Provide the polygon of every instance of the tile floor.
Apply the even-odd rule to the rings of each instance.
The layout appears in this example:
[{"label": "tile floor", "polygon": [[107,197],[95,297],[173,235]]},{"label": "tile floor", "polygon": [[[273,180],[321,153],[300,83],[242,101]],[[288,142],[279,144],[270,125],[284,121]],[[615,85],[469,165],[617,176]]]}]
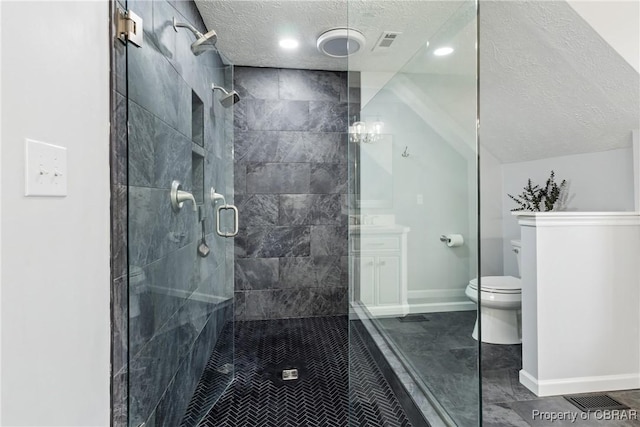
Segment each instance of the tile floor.
[{"label": "tile floor", "polygon": [[[235,379],[199,425],[205,427],[348,427],[412,427],[403,410],[357,333],[349,336],[347,316],[259,321],[241,321],[235,323]],[[195,425],[194,420],[201,417],[203,407],[210,406],[209,391],[219,390],[216,374],[208,375],[205,371],[182,426]],[[281,380],[282,369],[299,368],[299,380],[286,381]],[[212,355],[209,371],[215,371],[217,355]]]},{"label": "tile floor", "polygon": [[[478,387],[477,364],[477,342],[470,337],[475,320],[475,312],[425,313],[425,320],[420,322],[401,322],[396,318],[378,319],[378,323],[388,334],[410,362],[459,426],[477,426]],[[640,425],[640,419],[614,420],[601,420],[599,414],[590,414],[589,419],[553,421],[533,417],[533,411],[564,412],[581,414],[578,409],[561,396],[539,398],[519,383],[519,371],[521,367],[521,345],[499,345],[483,344],[482,377],[483,427],[517,427],[540,426],[548,427],[579,426],[623,427]],[[609,392],[609,395],[637,411],[640,418],[640,390]]]}]

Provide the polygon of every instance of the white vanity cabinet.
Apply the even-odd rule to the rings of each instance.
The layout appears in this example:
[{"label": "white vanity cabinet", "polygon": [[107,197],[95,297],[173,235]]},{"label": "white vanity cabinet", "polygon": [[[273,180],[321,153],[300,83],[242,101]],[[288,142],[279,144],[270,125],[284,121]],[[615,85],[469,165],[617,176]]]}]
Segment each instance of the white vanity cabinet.
[{"label": "white vanity cabinet", "polygon": [[403,316],[409,313],[409,307],[407,299],[407,269],[406,260],[408,227],[399,226],[354,226],[350,234],[350,252],[353,272],[359,283],[355,283],[356,299],[363,303],[373,316]]}]

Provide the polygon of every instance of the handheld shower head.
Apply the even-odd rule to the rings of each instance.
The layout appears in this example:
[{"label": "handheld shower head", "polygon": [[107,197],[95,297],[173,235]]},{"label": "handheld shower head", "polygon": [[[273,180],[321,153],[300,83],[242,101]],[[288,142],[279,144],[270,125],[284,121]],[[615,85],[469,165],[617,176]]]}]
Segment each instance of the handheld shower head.
[{"label": "handheld shower head", "polygon": [[191,46],[192,53],[197,56],[209,50],[214,50],[217,40],[217,33],[213,30],[203,34],[190,24],[186,23],[181,23],[177,22],[175,16],[173,19],[173,26],[175,31],[177,32],[179,27],[187,28],[189,30],[194,34],[197,39]]},{"label": "handheld shower head", "polygon": [[212,84],[212,90],[220,90],[224,93],[224,97],[220,98],[220,103],[226,108],[230,107],[239,101],[240,101],[240,97],[238,93],[233,89],[230,93],[222,87]]}]

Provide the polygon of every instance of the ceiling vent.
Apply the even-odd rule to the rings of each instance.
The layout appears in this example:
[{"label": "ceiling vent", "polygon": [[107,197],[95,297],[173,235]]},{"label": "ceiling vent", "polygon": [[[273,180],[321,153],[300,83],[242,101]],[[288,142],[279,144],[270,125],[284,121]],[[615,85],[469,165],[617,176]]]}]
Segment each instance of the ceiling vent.
[{"label": "ceiling vent", "polygon": [[394,43],[397,38],[402,32],[388,31],[384,31],[380,37],[372,50],[374,51],[382,49],[383,50],[388,48]]}]

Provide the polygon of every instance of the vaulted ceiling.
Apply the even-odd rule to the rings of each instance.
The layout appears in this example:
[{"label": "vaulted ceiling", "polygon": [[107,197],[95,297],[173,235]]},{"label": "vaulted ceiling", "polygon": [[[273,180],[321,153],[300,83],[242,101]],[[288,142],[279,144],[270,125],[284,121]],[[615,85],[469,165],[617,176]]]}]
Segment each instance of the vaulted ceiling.
[{"label": "vaulted ceiling", "polygon": [[[481,143],[502,162],[513,162],[626,147],[630,145],[630,130],[640,128],[640,80],[638,72],[627,62],[572,8],[564,1],[482,1],[480,8],[480,103]],[[346,70],[369,72],[402,72],[404,82],[413,82],[411,90],[420,90],[427,99],[436,89],[442,94],[448,84],[459,84],[459,79],[444,78],[442,74],[475,77],[475,20],[467,18],[470,2],[454,1],[354,0],[278,1],[196,0],[207,27],[218,32],[218,48],[236,65],[269,67]],[[367,37],[367,47],[348,61],[325,57],[316,50],[315,41],[318,35],[332,27],[355,27]],[[441,41],[450,36],[468,48],[456,52],[445,62],[421,66],[414,56],[428,44]],[[454,114],[458,110],[466,112],[475,105],[475,90],[451,87],[452,97],[439,96],[440,110]],[[397,31],[402,33],[388,51],[371,50],[377,40],[385,31]],[[277,46],[278,39],[284,36],[296,36],[301,43],[298,51],[283,51]],[[633,28],[632,33],[639,36],[640,28]]]}]

